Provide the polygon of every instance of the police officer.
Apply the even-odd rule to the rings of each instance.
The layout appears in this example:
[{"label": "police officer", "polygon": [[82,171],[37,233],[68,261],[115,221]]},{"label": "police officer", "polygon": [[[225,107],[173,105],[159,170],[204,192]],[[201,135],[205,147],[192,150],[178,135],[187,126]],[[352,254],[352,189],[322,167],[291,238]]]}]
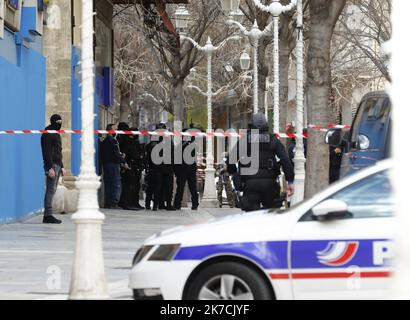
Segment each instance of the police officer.
[{"label": "police officer", "polygon": [[[164,141],[164,137],[161,136],[157,141],[151,141],[147,147],[147,157],[149,165],[150,177],[154,190],[154,203],[153,210],[161,209],[165,209],[168,211],[176,211],[172,204],[173,190],[173,174],[174,176],[172,161],[173,149],[173,145],[172,141]],[[172,160],[168,163],[164,162],[160,163],[154,161],[154,157],[158,156],[163,159],[170,155]],[[156,125],[156,130],[166,131],[167,129],[165,123],[160,123]],[[164,143],[158,155],[154,153],[155,147],[162,143]],[[165,139],[170,139],[170,137],[166,137]]]},{"label": "police officer", "polygon": [[[135,151],[136,149],[136,158],[135,165],[130,169],[134,171],[134,172],[136,179],[135,193],[136,199],[136,207],[140,209],[144,209],[144,207],[139,204],[139,196],[141,188],[141,183],[142,173],[145,168],[144,158],[145,156],[145,149],[144,144],[140,142],[140,136],[136,135],[133,135],[133,147]],[[139,129],[137,128],[131,128],[131,131],[139,131]]]},{"label": "police officer", "polygon": [[[199,196],[198,198],[196,171],[197,173],[196,154],[197,150],[195,144],[195,138],[191,137],[190,141],[182,141],[182,146],[180,152],[182,152],[182,164],[174,164],[174,170],[176,178],[177,189],[174,201],[174,206],[176,210],[180,210],[185,187],[187,182],[191,194],[192,210],[197,210],[199,205]],[[187,129],[183,129],[183,132],[189,131]],[[187,148],[189,148],[187,155],[186,152]],[[189,153],[189,149],[191,149],[190,155]]]},{"label": "police officer", "polygon": [[[143,208],[138,205],[138,198],[137,187],[138,181],[137,170],[139,155],[138,150],[135,144],[135,140],[134,136],[126,134],[122,134],[124,135],[119,135],[117,139],[119,144],[120,150],[125,155],[125,159],[127,166],[122,168],[121,173],[121,183],[122,189],[119,205],[121,207],[125,210],[131,210],[135,211]],[[118,130],[123,131],[131,131],[127,123],[121,122],[118,126]]]},{"label": "police officer", "polygon": [[[104,140],[101,145],[101,159],[103,167],[103,171],[105,194],[105,207],[113,209],[122,209],[118,205],[120,199],[121,191],[121,174],[120,176],[121,166],[128,167],[125,161],[125,155],[120,152],[118,141],[116,139],[116,134],[108,134]],[[109,124],[105,129],[109,131],[113,130],[113,124]]]},{"label": "police officer", "polygon": [[[236,152],[239,160],[239,170],[241,182],[243,186],[242,211],[252,211],[259,210],[262,204],[262,208],[279,208],[283,205],[280,196],[280,186],[278,182],[278,177],[280,174],[280,166],[281,165],[284,171],[287,183],[286,188],[288,196],[293,195],[294,191],[293,183],[294,177],[294,172],[292,164],[282,143],[273,134],[269,134],[268,124],[264,114],[259,113],[253,114],[249,125],[249,130],[247,135],[240,139],[247,139],[246,144],[248,150],[241,150],[238,147],[239,143],[232,149],[229,158],[232,159],[232,152]],[[256,155],[250,154],[250,163],[246,164],[244,159],[252,149],[251,147],[253,143],[259,143],[259,153]],[[236,165],[229,161],[228,173],[235,173],[237,170]],[[257,172],[251,175],[245,171],[257,167]],[[280,165],[278,164],[276,157],[280,158]],[[257,133],[251,131],[258,130]]]}]

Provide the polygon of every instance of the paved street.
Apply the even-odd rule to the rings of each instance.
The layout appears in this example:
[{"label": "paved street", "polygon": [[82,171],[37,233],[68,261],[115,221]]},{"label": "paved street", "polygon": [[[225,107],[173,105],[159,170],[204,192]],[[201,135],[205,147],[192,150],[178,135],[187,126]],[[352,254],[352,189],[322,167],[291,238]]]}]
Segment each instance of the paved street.
[{"label": "paved street", "polygon": [[[75,240],[75,226],[69,215],[57,216],[63,220],[63,225],[45,225],[41,223],[42,217],[37,216],[24,223],[0,226],[0,300],[5,299],[66,299],[69,288]],[[223,216],[240,212],[238,209],[204,209],[194,212],[186,209],[178,212],[169,212],[163,211],[153,212],[141,211],[137,212],[123,211],[104,211],[106,218],[103,228],[104,254],[107,281],[111,298],[118,299],[131,299],[132,294],[128,287],[128,278],[131,262],[136,250],[143,240],[152,234],[167,228],[183,224],[195,223],[208,220],[219,216]],[[61,284],[58,276],[61,271]]]}]

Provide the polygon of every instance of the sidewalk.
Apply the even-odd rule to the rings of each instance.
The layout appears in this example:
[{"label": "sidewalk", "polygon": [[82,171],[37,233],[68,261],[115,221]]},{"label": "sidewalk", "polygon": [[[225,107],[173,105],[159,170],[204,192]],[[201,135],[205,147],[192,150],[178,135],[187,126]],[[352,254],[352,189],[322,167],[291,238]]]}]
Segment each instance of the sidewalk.
[{"label": "sidewalk", "polygon": [[[43,217],[37,216],[23,223],[8,225],[0,225],[0,300],[7,299],[66,299],[69,289],[75,241],[75,227],[70,215],[57,216],[64,221],[62,225],[46,225],[41,223]],[[175,212],[159,211],[155,212],[145,211],[134,212],[130,211],[102,210],[107,217],[103,225],[103,239],[106,276],[110,295],[112,299],[132,299],[132,294],[128,286],[128,277],[131,266],[132,259],[137,249],[144,239],[157,232],[174,226],[205,221],[217,217],[240,213],[239,209],[201,209],[197,211],[185,210]]]}]

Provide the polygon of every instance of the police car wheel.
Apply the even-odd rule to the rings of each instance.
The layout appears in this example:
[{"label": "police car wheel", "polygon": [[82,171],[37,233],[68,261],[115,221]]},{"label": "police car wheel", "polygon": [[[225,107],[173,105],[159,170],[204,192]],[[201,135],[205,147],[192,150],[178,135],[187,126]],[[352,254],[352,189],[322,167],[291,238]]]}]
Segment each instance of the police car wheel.
[{"label": "police car wheel", "polygon": [[272,299],[271,292],[264,280],[256,271],[249,267],[235,262],[223,262],[211,265],[199,272],[193,279],[187,291],[186,299],[191,300],[268,300]]}]

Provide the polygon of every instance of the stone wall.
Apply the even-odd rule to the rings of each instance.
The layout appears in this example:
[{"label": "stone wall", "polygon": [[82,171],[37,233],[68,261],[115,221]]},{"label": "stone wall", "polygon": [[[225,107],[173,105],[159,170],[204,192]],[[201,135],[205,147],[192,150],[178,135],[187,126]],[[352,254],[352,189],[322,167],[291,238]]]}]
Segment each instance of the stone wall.
[{"label": "stone wall", "polygon": [[[44,28],[43,42],[44,54],[46,58],[46,123],[49,124],[49,119],[52,114],[57,113],[61,115],[63,119],[63,129],[71,129],[72,122],[71,115],[71,53],[72,32],[71,25],[71,1],[63,0],[50,0],[48,10],[47,24]],[[62,135],[64,164],[68,173],[71,173],[71,135]]]}]

